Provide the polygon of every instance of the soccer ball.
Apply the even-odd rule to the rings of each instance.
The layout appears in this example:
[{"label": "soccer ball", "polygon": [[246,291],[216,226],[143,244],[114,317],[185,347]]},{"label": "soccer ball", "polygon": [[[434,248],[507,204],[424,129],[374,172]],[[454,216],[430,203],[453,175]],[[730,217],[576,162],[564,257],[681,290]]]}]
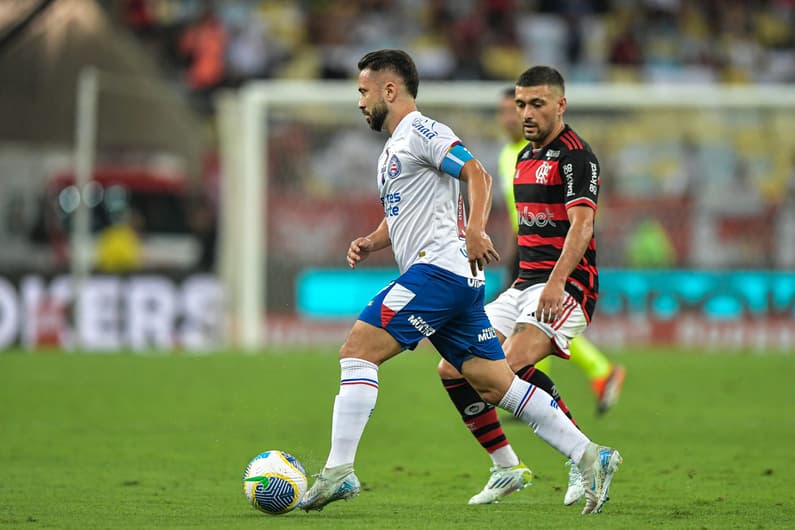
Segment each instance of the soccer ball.
[{"label": "soccer ball", "polygon": [[287,513],[295,508],[307,489],[307,479],[305,471],[301,463],[293,456],[286,452],[278,450],[270,450],[259,454],[250,461],[245,469],[243,477],[243,486],[245,495],[252,506],[256,509],[267,514],[276,515]]}]

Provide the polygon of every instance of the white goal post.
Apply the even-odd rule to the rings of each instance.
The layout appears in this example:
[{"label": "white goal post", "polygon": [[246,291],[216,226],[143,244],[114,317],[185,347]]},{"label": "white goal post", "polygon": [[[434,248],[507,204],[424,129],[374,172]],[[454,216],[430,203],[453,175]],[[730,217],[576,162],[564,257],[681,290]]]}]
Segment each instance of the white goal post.
[{"label": "white goal post", "polygon": [[[220,231],[221,273],[226,289],[230,344],[245,350],[255,350],[267,344],[264,304],[266,289],[265,267],[268,249],[266,216],[263,210],[269,191],[268,183],[271,177],[266,160],[269,133],[268,116],[275,109],[301,108],[310,105],[324,105],[334,109],[350,109],[351,115],[358,115],[356,80],[344,81],[253,81],[234,92],[226,92],[219,97],[218,126],[222,168],[222,214]],[[595,84],[583,85],[571,84],[566,90],[570,111],[620,111],[644,109],[664,111],[669,108],[710,110],[753,109],[795,109],[795,89],[782,85],[756,86],[724,86],[677,84]],[[511,82],[420,82],[417,104],[420,110],[429,107],[469,108],[483,110],[494,109],[500,93]],[[374,164],[378,153],[370,153]],[[456,131],[457,123],[449,123]]]}]

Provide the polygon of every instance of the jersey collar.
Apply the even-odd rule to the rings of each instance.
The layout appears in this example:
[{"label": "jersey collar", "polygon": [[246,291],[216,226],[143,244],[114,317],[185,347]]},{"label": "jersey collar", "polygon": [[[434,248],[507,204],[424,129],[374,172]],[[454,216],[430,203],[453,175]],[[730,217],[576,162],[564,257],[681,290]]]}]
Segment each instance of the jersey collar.
[{"label": "jersey collar", "polygon": [[417,110],[410,112],[402,118],[394,130],[392,136],[397,136],[404,133],[408,129],[410,128],[412,122],[417,118],[421,118],[422,114]]}]

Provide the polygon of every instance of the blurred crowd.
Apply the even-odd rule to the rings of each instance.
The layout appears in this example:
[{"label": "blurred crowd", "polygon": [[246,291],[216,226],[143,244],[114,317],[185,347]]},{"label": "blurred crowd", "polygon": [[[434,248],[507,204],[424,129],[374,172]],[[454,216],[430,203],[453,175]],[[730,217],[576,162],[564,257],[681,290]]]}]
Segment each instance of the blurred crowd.
[{"label": "blurred crowd", "polygon": [[[508,86],[530,64],[551,64],[559,68],[569,83],[604,83],[609,82],[731,84],[795,83],[795,0],[150,0],[102,0],[117,24],[127,28],[161,65],[163,74],[181,88],[211,124],[215,90],[255,79],[351,79],[357,74],[356,63],[365,52],[382,48],[405,48],[415,58],[422,80],[503,80]],[[795,202],[795,127],[791,109],[764,111],[751,107],[727,113],[679,109],[667,112],[569,113],[578,130],[589,137],[609,178],[605,180],[601,202],[602,263],[609,266],[788,267],[795,262],[795,254],[775,242],[795,235],[795,214],[788,213]],[[273,244],[284,246],[285,270],[292,270],[296,262],[329,259],[353,228],[346,226],[346,211],[363,212],[370,200],[370,190],[363,198],[361,182],[372,162],[348,151],[377,151],[382,140],[346,117],[333,120],[333,131],[318,123],[304,122],[288,113],[272,116],[268,153],[273,189],[278,191],[279,203],[271,205],[282,219],[293,219],[271,236]],[[472,145],[490,168],[503,140],[495,131]],[[473,120],[455,119],[462,137],[479,138],[464,126],[471,120],[477,132],[490,131],[492,117],[479,115]],[[302,232],[316,234],[319,240],[308,250],[290,247],[296,227],[310,223]],[[304,219],[302,206],[311,195],[316,216],[328,215],[327,223]]]},{"label": "blurred crowd", "polygon": [[307,0],[106,0],[114,17],[141,37],[170,72],[198,94],[254,78],[298,78],[321,79],[347,78],[355,73],[355,63],[365,51],[387,47],[406,48],[415,57],[423,79],[512,79],[529,64],[555,64],[574,82],[633,81],[747,82],[795,82],[795,0],[357,0],[335,1]]}]

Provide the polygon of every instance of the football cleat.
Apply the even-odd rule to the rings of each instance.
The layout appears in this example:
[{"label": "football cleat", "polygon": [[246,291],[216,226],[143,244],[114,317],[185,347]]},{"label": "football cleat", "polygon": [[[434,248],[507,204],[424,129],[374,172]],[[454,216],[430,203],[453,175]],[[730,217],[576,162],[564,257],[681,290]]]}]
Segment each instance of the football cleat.
[{"label": "football cleat", "polygon": [[578,466],[574,464],[571,460],[568,460],[565,465],[569,467],[569,473],[568,484],[564,499],[564,505],[569,506],[578,502],[585,494],[585,490],[582,482],[582,478]]},{"label": "football cleat", "polygon": [[618,451],[612,448],[590,443],[578,465],[582,478],[582,482],[585,492],[585,506],[581,514],[598,514],[609,497],[609,488],[614,474],[623,460]]},{"label": "football cleat", "polygon": [[491,475],[487,483],[482,490],[468,501],[469,505],[495,503],[502,497],[531,485],[533,476],[532,471],[523,463],[522,462],[512,467],[493,467],[490,469]]},{"label": "football cleat", "polygon": [[597,414],[601,415],[608,411],[613,406],[616,404],[619,398],[625,377],[625,367],[618,365],[614,365],[606,378],[600,381],[595,383],[595,387],[598,387],[597,396]]},{"label": "football cleat", "polygon": [[328,504],[337,501],[350,499],[360,494],[360,482],[354,473],[352,465],[344,465],[325,469],[319,474],[315,475],[316,481],[306,493],[298,506],[305,511],[315,510],[320,511]]}]

